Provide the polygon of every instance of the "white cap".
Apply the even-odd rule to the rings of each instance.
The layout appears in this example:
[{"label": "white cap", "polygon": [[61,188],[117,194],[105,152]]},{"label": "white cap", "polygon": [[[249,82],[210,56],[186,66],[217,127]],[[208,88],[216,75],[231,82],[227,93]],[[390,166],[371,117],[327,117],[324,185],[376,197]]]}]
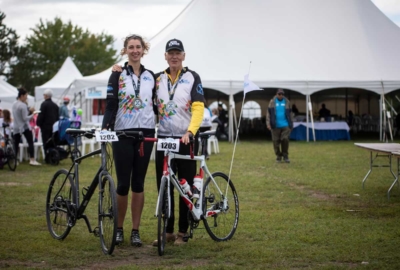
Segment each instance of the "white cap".
[{"label": "white cap", "polygon": [[47,89],[45,90],[44,90],[43,94],[48,96],[51,97],[52,97],[52,95],[53,93],[51,89]]}]

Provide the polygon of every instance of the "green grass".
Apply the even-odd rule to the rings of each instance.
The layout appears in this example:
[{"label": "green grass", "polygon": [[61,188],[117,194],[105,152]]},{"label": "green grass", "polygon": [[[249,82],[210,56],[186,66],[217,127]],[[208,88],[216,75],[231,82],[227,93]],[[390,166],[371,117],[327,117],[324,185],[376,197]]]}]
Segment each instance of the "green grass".
[{"label": "green grass", "polygon": [[[400,269],[400,256],[397,248],[400,242],[399,218],[400,214],[400,191],[398,187],[394,188],[388,201],[386,193],[393,180],[388,168],[374,168],[363,190],[361,182],[369,168],[369,152],[354,146],[355,141],[343,142],[290,142],[290,164],[276,164],[271,141],[259,140],[255,141],[241,141],[237,144],[231,177],[238,193],[240,204],[240,217],[238,229],[231,241],[218,243],[210,239],[202,224],[195,230],[193,239],[182,248],[167,244],[165,256],[159,257],[156,248],[150,245],[156,237],[156,219],[154,215],[157,194],[155,180],[154,162],[150,162],[145,187],[146,201],[140,230],[144,247],[132,248],[127,242],[116,248],[112,256],[102,255],[99,239],[88,233],[84,220],[79,220],[67,238],[61,242],[51,238],[46,226],[45,213],[45,200],[49,181],[58,168],[69,166],[70,160],[63,160],[59,166],[30,167],[25,161],[13,173],[6,166],[0,173],[0,268],[20,269],[24,268],[69,269],[148,269],[180,268],[185,269],[199,268],[206,269],[358,269]],[[229,172],[234,144],[220,142],[220,154],[211,156],[208,165],[211,171]],[[86,160],[81,167],[81,186],[88,185],[101,159],[97,157]],[[96,226],[97,197],[95,195],[87,210],[92,226]],[[130,210],[123,227],[130,228]]]}]

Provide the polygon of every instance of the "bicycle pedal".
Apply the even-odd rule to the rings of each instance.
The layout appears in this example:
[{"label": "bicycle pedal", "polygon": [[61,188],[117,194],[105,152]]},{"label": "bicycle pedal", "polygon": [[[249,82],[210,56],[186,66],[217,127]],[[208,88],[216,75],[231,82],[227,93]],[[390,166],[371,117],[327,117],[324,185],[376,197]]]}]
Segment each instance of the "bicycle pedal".
[{"label": "bicycle pedal", "polygon": [[99,237],[100,235],[99,228],[97,227],[93,229],[93,232],[94,236]]}]

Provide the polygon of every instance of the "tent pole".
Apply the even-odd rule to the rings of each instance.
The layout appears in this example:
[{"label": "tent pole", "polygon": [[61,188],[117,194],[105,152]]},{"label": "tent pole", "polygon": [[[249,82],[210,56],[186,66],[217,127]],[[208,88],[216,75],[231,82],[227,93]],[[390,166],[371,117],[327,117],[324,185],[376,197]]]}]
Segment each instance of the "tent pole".
[{"label": "tent pole", "polygon": [[[316,142],[315,130],[314,125],[313,115],[312,111],[312,107],[311,98],[309,94],[309,107],[310,113],[311,125],[312,129],[313,137],[314,142]],[[307,133],[308,135],[308,132]]]},{"label": "tent pole", "polygon": [[379,137],[380,141],[383,141],[382,124],[382,110],[383,112],[382,103],[382,97],[380,97],[379,102]]},{"label": "tent pole", "polygon": [[344,116],[345,114],[345,120],[347,120],[348,116],[348,90],[349,89],[345,88],[345,111]]},{"label": "tent pole", "polygon": [[309,141],[309,129],[308,125],[309,121],[309,105],[308,107],[309,101],[309,97],[310,96],[306,95],[306,139],[308,143]]}]

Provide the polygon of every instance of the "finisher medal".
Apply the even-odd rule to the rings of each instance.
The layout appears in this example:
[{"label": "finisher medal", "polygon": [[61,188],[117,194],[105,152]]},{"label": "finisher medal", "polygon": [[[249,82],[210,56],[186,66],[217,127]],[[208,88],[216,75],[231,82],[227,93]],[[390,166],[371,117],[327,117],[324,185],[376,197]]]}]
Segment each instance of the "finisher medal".
[{"label": "finisher medal", "polygon": [[165,109],[168,113],[172,112],[175,108],[176,106],[175,104],[172,100],[170,101],[166,104],[166,108]]},{"label": "finisher medal", "polygon": [[139,109],[142,107],[142,100],[138,98],[135,98],[133,104],[134,108]]}]

